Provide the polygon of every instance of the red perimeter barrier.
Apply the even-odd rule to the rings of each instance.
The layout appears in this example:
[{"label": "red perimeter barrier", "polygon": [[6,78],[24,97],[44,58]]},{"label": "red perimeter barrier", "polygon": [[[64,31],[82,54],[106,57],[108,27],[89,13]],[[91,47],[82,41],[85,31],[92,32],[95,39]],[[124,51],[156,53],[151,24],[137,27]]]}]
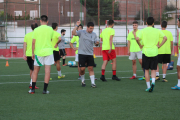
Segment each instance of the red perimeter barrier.
[{"label": "red perimeter barrier", "polygon": [[[9,49],[0,49],[0,56],[7,57],[7,58],[14,57],[14,58],[23,57],[23,49],[16,49],[16,52],[11,52],[11,50]],[[118,56],[123,56],[128,55],[127,52],[128,52],[128,48],[126,47],[116,47],[115,49],[117,57]],[[97,56],[102,56],[102,47],[94,47],[94,54]],[[66,49],[67,56],[75,56],[75,51],[71,48],[66,48],[65,51]],[[174,46],[174,50],[172,54],[175,55],[173,54],[178,53],[177,48],[177,46]]]}]

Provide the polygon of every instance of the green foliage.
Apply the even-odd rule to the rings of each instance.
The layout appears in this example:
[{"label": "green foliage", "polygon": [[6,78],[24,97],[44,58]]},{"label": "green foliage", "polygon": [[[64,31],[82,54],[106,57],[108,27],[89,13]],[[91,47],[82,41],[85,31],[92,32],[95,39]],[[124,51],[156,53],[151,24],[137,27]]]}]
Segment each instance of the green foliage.
[{"label": "green foliage", "polygon": [[[112,19],[112,15],[113,11],[114,11],[114,18],[115,20],[119,20],[122,19],[118,16],[120,16],[119,8],[119,4],[118,2],[114,2],[114,10],[113,9],[113,5],[112,0],[100,0],[100,24],[103,25],[105,24],[105,20]],[[99,23],[98,22],[98,0],[86,0],[86,6],[87,20],[90,20],[96,23],[95,24]],[[85,4],[85,0],[80,0],[80,2],[83,6]]]},{"label": "green foliage", "polygon": [[174,19],[172,17],[168,17],[168,13],[166,12],[175,11],[176,9],[176,7],[175,6],[171,4],[172,5],[167,5],[164,10],[162,16],[162,20],[164,20],[168,21]]}]

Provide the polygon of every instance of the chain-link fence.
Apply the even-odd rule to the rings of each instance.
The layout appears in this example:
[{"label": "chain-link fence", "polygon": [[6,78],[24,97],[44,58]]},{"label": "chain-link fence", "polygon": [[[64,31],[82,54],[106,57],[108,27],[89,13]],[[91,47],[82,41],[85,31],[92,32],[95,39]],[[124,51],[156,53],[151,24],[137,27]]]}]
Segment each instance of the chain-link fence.
[{"label": "chain-link fence", "polygon": [[[177,42],[177,18],[179,17],[179,13],[180,1],[176,0],[0,0],[0,39],[1,43],[0,48],[7,48],[14,43],[23,43],[24,38],[25,34],[31,31],[30,25],[34,22],[40,24],[40,15],[47,15],[49,18],[49,27],[54,22],[58,23],[59,27],[58,32],[62,29],[66,29],[66,34],[65,36],[68,42],[72,37],[72,30],[79,19],[84,26],[84,29],[86,29],[86,24],[90,21],[94,22],[95,26],[94,32],[99,36],[102,30],[107,27],[107,20],[111,19],[115,20],[115,25],[114,27],[115,31],[114,42],[116,46],[124,46],[128,44],[126,39],[129,32],[133,30],[132,26],[132,22],[136,19],[139,23],[139,29],[143,29],[146,25],[146,20],[148,16],[153,16],[155,20],[155,28],[161,29],[160,23],[164,20],[168,21],[168,25],[167,29],[171,31],[174,37],[174,42]],[[24,46],[18,44],[19,49]],[[68,43],[66,47],[69,47]]]}]

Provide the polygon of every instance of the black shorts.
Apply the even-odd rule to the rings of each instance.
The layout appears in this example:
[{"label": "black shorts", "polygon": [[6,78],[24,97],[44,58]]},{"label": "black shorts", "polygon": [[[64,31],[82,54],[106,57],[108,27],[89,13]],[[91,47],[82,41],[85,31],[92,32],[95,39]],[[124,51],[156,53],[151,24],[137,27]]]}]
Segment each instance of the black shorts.
[{"label": "black shorts", "polygon": [[161,64],[163,63],[164,64],[172,62],[171,61],[171,54],[159,54],[158,57],[158,63],[162,63]]},{"label": "black shorts", "polygon": [[142,57],[142,68],[146,69],[147,70],[151,69],[152,70],[157,70],[158,58],[158,56],[152,57],[148,57],[144,55],[146,54],[143,54]]},{"label": "black shorts", "polygon": [[94,66],[94,59],[93,55],[86,55],[80,54],[78,55],[79,61],[79,67],[93,66]]},{"label": "black shorts", "polygon": [[32,57],[27,57],[27,63],[29,67],[29,69],[33,71],[34,69],[34,59],[33,61]]},{"label": "black shorts", "polygon": [[54,59],[54,61],[56,61],[60,60],[60,56],[59,51],[53,51]]},{"label": "black shorts", "polygon": [[66,56],[66,52],[65,49],[59,49],[60,53],[60,57],[65,56]]}]

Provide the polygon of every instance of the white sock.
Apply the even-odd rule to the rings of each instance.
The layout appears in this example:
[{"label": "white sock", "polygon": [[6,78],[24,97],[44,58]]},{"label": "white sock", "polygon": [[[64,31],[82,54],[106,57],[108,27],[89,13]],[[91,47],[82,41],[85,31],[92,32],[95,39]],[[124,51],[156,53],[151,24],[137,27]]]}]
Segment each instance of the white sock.
[{"label": "white sock", "polygon": [[155,78],[152,78],[152,83],[155,83]]},{"label": "white sock", "polygon": [[81,80],[84,84],[85,78],[85,74],[83,75],[81,75]]},{"label": "white sock", "polygon": [[159,76],[159,72],[156,72],[156,76]]},{"label": "white sock", "polygon": [[95,84],[95,76],[93,75],[90,76],[91,82],[91,84]]},{"label": "white sock", "polygon": [[148,90],[150,87],[150,82],[146,82]]},{"label": "white sock", "polygon": [[32,80],[31,78],[30,84],[32,87]]},{"label": "white sock", "polygon": [[167,77],[166,76],[166,74],[163,74],[163,78]]},{"label": "white sock", "polygon": [[177,86],[180,87],[180,79],[178,79],[178,83]]},{"label": "white sock", "polygon": [[62,70],[58,71],[58,76],[61,76],[61,71]]},{"label": "white sock", "polygon": [[134,74],[132,75],[136,77],[136,74]]}]

